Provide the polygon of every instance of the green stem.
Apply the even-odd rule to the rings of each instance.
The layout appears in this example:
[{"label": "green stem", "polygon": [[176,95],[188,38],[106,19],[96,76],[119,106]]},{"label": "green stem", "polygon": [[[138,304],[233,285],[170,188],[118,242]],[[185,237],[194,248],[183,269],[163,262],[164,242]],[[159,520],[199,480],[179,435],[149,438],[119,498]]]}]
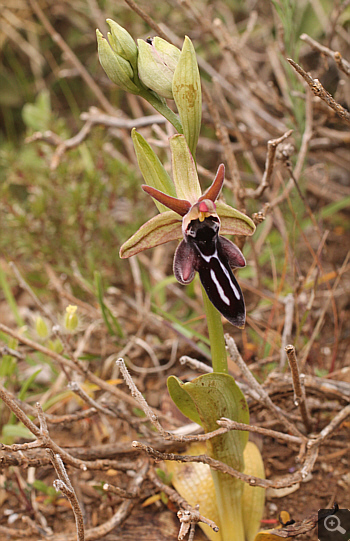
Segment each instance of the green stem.
[{"label": "green stem", "polygon": [[183,130],[181,122],[178,116],[164,103],[160,100],[153,94],[145,89],[140,90],[140,95],[145,99],[163,116],[174,126],[178,133],[182,134]]},{"label": "green stem", "polygon": [[213,372],[228,373],[227,355],[226,350],[222,323],[220,314],[210,301],[202,285],[201,286],[208,328],[212,359]]}]

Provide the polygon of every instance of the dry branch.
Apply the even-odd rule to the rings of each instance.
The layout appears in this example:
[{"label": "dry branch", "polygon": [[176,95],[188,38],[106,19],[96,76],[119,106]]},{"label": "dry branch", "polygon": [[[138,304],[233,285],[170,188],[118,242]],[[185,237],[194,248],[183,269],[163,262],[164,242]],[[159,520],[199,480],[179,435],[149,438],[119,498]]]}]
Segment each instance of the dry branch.
[{"label": "dry branch", "polygon": [[299,373],[299,371],[294,345],[287,345],[285,348],[287,355],[291,371],[293,381],[294,393],[294,404],[299,407],[303,421],[308,433],[311,431],[312,425],[310,418],[309,413],[307,406],[305,392],[305,387],[300,378],[305,376]]},{"label": "dry branch", "polygon": [[318,79],[313,79],[308,73],[304,71],[302,67],[297,64],[293,59],[287,58],[288,61],[301,77],[306,81],[314,95],[320,98],[332,109],[333,109],[338,116],[347,123],[350,124],[350,113],[344,107],[334,100],[330,93],[326,91]]},{"label": "dry branch", "polygon": [[191,456],[193,455],[180,455],[172,453],[162,453],[147,445],[134,441],[132,444],[134,448],[142,450],[156,460],[166,460],[182,462],[186,463],[190,462],[207,464],[213,469],[225,473],[250,485],[265,488],[281,488],[288,487],[301,482],[305,479],[312,470],[318,455],[318,445],[313,446],[307,451],[302,469],[290,475],[287,475],[275,481],[261,478],[240,472],[234,469],[222,462],[205,455]]},{"label": "dry branch", "polygon": [[[130,513],[134,504],[134,500],[130,499],[126,499],[119,507],[112,517],[104,523],[94,528],[85,531],[85,541],[98,541],[110,532],[124,521]],[[146,477],[149,466],[148,461],[145,461],[139,470],[137,474],[130,483],[128,489],[130,491],[137,491]],[[63,534],[65,535],[58,534],[49,539],[52,541],[76,541],[76,534]]]},{"label": "dry branch", "polygon": [[343,71],[346,75],[350,76],[350,64],[347,60],[343,59],[341,53],[338,51],[334,51],[327,47],[319,43],[308,35],[304,33],[299,38],[304,41],[310,45],[313,49],[328,57],[333,59],[341,71]]},{"label": "dry branch", "polygon": [[35,351],[39,351],[55,361],[61,366],[65,366],[71,370],[76,371],[84,376],[90,381],[95,384],[101,389],[110,393],[119,399],[123,399],[127,403],[134,407],[139,405],[136,401],[126,393],[113,386],[97,376],[93,373],[80,361],[68,359],[57,353],[45,347],[38,343],[31,340],[19,333],[0,323],[0,331],[1,331],[15,338],[20,343],[25,344]]},{"label": "dry branch", "polygon": [[269,187],[274,166],[275,158],[276,153],[278,145],[290,137],[294,130],[289,130],[279,138],[273,139],[268,141],[267,146],[267,153],[264,173],[260,185],[255,190],[249,189],[245,189],[245,197],[249,198],[258,199],[261,197],[265,190]]},{"label": "dry branch", "polygon": [[[69,478],[61,458],[59,454],[55,454],[50,448],[49,450],[50,459],[53,465],[59,478],[53,482],[55,489],[62,492],[67,498],[71,504],[75,519],[77,532],[77,541],[84,541],[85,538],[84,523],[82,512],[75,491]],[[44,425],[42,425],[41,429],[43,433],[46,431]],[[44,420],[43,415],[40,419]]]},{"label": "dry branch", "polygon": [[239,353],[234,340],[230,335],[226,334],[225,337],[228,350],[231,357],[237,364],[250,386],[258,396],[260,401],[282,422],[282,424],[286,426],[291,433],[305,441],[305,437],[294,424],[290,422],[281,408],[280,408],[274,404],[266,391],[257,381],[252,374]]}]

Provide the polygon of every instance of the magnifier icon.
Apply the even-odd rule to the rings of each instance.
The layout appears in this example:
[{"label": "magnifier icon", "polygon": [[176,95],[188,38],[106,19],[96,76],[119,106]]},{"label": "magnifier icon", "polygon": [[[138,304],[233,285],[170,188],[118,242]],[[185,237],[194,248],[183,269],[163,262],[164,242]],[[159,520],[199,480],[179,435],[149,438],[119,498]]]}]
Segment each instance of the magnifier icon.
[{"label": "magnifier icon", "polygon": [[333,515],[330,515],[324,519],[324,526],[329,532],[333,532],[337,531],[342,534],[346,534],[346,530],[340,525],[340,520],[337,516]]}]

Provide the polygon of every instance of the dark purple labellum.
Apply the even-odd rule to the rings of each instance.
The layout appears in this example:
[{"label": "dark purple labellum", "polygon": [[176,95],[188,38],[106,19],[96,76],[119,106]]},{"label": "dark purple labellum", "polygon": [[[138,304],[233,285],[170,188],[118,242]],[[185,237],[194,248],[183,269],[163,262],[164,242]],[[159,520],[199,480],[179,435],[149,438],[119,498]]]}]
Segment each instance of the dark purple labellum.
[{"label": "dark purple labellum", "polygon": [[224,317],[234,325],[241,328],[245,326],[245,305],[242,292],[232,272],[231,267],[244,267],[246,263],[243,254],[231,241],[219,235],[219,220],[212,216],[205,218],[202,222],[198,219],[191,221],[187,228],[185,237],[176,250],[174,260],[174,275],[181,284],[189,284],[193,279],[196,271],[198,272],[203,286],[211,302]]}]

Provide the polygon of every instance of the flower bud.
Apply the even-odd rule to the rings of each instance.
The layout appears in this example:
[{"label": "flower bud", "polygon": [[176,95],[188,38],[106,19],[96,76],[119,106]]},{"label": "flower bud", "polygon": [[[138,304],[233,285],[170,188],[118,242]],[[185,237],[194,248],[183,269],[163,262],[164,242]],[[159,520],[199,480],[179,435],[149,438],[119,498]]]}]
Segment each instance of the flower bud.
[{"label": "flower bud", "polygon": [[77,327],[79,323],[79,321],[76,311],[77,313],[77,307],[78,306],[70,305],[66,308],[66,312],[64,321],[64,325],[67,331],[73,332]]},{"label": "flower bud", "polygon": [[117,23],[111,19],[106,19],[111,31],[108,35],[109,42],[114,52],[129,62],[133,68],[134,72],[137,72],[137,60],[138,52],[137,47],[135,42],[129,33],[121,26]]},{"label": "flower bud", "polygon": [[139,52],[138,61],[138,69],[139,77],[144,84],[162,97],[173,99],[172,86],[173,77],[180,55],[179,49],[166,41],[159,37],[156,37],[148,42],[141,40],[137,40]]},{"label": "flower bud", "polygon": [[49,340],[48,345],[48,347],[50,350],[59,354],[61,354],[64,348],[62,343],[60,339],[56,338],[55,340]]},{"label": "flower bud", "polygon": [[39,317],[36,318],[35,323],[35,329],[37,334],[39,338],[44,339],[46,339],[48,337],[49,333],[49,331],[46,323],[43,318],[39,316]]},{"label": "flower bud", "polygon": [[[129,61],[125,59],[114,51],[98,29],[96,31],[98,46],[98,52],[100,63],[110,80],[125,91],[135,94],[139,94],[139,89],[133,81],[133,77],[134,75],[132,67]],[[113,40],[113,44],[115,45],[115,40]]]}]

